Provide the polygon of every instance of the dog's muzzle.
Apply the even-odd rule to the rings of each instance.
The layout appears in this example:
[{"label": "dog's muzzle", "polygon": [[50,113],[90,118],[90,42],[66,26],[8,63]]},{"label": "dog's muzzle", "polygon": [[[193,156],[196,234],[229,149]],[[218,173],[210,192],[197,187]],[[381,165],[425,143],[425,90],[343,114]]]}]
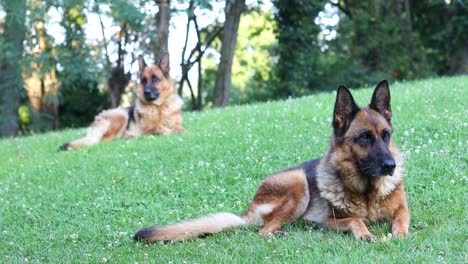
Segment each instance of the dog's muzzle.
[{"label": "dog's muzzle", "polygon": [[150,86],[146,86],[143,91],[143,93],[145,100],[149,101],[153,101],[157,99],[159,96],[159,92]]}]

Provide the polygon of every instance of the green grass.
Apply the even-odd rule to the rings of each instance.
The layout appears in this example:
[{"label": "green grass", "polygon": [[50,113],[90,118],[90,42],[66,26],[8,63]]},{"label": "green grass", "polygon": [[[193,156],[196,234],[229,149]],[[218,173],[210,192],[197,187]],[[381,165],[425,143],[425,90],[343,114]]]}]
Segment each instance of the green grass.
[{"label": "green grass", "polygon": [[[252,226],[231,230],[193,241],[151,245],[132,242],[131,235],[141,227],[174,222],[204,214],[222,211],[243,213],[263,178],[277,171],[320,156],[327,148],[331,132],[331,118],[335,93],[322,93],[299,99],[244,106],[238,106],[184,115],[185,127],[192,133],[167,137],[151,136],[130,140],[117,140],[78,150],[62,153],[55,151],[59,145],[83,134],[84,129],[50,133],[21,138],[0,140],[0,263],[46,262],[61,263],[155,263],[396,263],[468,262],[467,172],[468,122],[468,76],[432,79],[391,85],[396,142],[406,157],[406,188],[412,220],[409,237],[377,243],[357,242],[348,234],[324,230],[306,222],[299,222],[283,227],[294,234],[286,237],[263,238],[256,235],[257,227]],[[373,87],[353,91],[354,97],[361,106],[369,103]],[[370,231],[381,238],[392,231],[390,223],[371,225]]]}]

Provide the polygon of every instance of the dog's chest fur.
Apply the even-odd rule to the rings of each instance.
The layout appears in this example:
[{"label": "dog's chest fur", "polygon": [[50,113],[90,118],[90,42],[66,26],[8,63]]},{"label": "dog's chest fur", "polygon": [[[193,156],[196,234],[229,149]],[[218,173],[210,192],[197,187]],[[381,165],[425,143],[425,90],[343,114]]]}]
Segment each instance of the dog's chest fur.
[{"label": "dog's chest fur", "polygon": [[171,115],[177,112],[181,112],[182,105],[183,103],[179,96],[175,95],[176,96],[171,96],[163,103],[159,105],[153,104],[148,104],[144,105],[137,101],[134,114],[134,121],[130,123],[126,132],[126,135],[130,137],[140,136],[146,134],[154,134],[158,132],[158,127],[161,126],[172,127],[172,122]]},{"label": "dog's chest fur", "polygon": [[325,156],[321,159],[314,162],[314,169],[304,167],[307,175],[307,179],[309,183],[311,202],[310,206],[314,206],[313,201],[325,200],[328,205],[328,216],[337,218],[356,217],[371,221],[375,221],[391,217],[395,208],[388,205],[400,196],[396,194],[403,191],[402,179],[403,181],[403,170],[400,158],[397,162],[398,166],[393,176],[379,177],[372,178],[367,184],[366,190],[362,192],[351,191],[346,182],[342,177],[338,176],[330,160]]},{"label": "dog's chest fur", "polygon": [[153,105],[149,105],[136,110],[137,120],[139,121],[141,129],[142,129],[144,134],[150,133],[161,123],[162,119],[162,109],[163,105],[159,106]]},{"label": "dog's chest fur", "polygon": [[145,134],[151,133],[151,130],[155,129],[157,125],[161,122],[161,116],[160,111],[156,105],[147,105],[143,106],[137,102],[135,108],[134,112],[130,113],[132,117],[129,116],[129,124],[125,134],[128,137],[136,137],[141,136]]}]

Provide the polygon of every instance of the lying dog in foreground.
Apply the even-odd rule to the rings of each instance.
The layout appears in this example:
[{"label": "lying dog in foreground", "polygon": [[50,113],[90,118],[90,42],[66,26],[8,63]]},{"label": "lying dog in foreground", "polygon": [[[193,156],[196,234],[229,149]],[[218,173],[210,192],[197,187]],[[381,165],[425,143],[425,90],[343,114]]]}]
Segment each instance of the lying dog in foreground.
[{"label": "lying dog in foreground", "polygon": [[281,226],[299,219],[309,220],[327,228],[351,232],[357,240],[375,241],[376,237],[368,229],[365,223],[392,219],[392,235],[396,237],[407,236],[410,219],[403,184],[403,160],[392,138],[393,129],[391,123],[392,116],[388,83],[385,79],[379,83],[375,89],[369,106],[360,109],[356,104],[349,90],[342,85],[338,88],[332,123],[333,133],[328,151],[319,159],[308,161],[296,167],[290,168],[267,177],[261,184],[246,213],[240,216],[229,213],[221,213],[205,216],[175,224],[142,229],[134,235],[134,239],[148,242],[184,240],[207,234],[219,232],[225,229],[248,224],[261,225],[259,233],[263,235],[280,234]]},{"label": "lying dog in foreground", "polygon": [[166,52],[160,60],[158,65],[148,66],[141,55],[138,58],[140,83],[138,88],[137,97],[135,104],[127,108],[117,108],[104,111],[98,115],[87,130],[85,137],[66,143],[59,147],[59,150],[75,149],[83,146],[87,146],[96,144],[102,140],[111,140],[117,138],[123,138],[137,137],[148,134],[159,134],[168,135],[174,132],[182,133],[185,131],[182,126],[182,116],[181,112],[183,101],[177,93],[169,74],[169,56]]}]

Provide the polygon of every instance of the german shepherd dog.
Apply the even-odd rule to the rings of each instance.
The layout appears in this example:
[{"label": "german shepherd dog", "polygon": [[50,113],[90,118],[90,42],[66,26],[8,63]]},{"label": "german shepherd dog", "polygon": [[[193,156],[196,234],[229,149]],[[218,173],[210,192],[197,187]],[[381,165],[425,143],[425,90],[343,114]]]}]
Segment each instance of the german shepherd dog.
[{"label": "german shepherd dog", "polygon": [[392,138],[393,130],[391,123],[392,116],[388,81],[384,80],[376,86],[369,106],[362,108],[357,106],[349,90],[344,85],[338,88],[332,121],[333,133],[328,151],[319,159],[308,161],[300,165],[269,176],[261,183],[247,211],[241,217],[230,213],[217,213],[174,224],[142,229],[134,235],[134,239],[152,243],[159,241],[171,241],[184,240],[221,231],[225,229],[248,224],[261,225],[259,235],[283,234],[280,230],[281,226],[299,219],[303,219],[314,222],[326,228],[349,232],[358,240],[376,241],[376,237],[366,228],[366,223],[392,219],[392,236],[397,237],[407,236],[410,218],[403,185],[403,159]]},{"label": "german shepherd dog", "polygon": [[117,138],[124,138],[137,137],[148,134],[158,134],[169,135],[174,132],[183,133],[181,108],[183,104],[182,100],[175,90],[174,86],[169,74],[169,56],[166,52],[159,61],[158,65],[148,66],[141,55],[138,58],[140,84],[138,88],[137,97],[135,104],[127,108],[116,108],[104,111],[99,114],[87,130],[86,135],[82,138],[67,143],[60,146],[59,150],[77,149],[83,146],[87,146],[96,144],[102,140],[111,140]]}]

